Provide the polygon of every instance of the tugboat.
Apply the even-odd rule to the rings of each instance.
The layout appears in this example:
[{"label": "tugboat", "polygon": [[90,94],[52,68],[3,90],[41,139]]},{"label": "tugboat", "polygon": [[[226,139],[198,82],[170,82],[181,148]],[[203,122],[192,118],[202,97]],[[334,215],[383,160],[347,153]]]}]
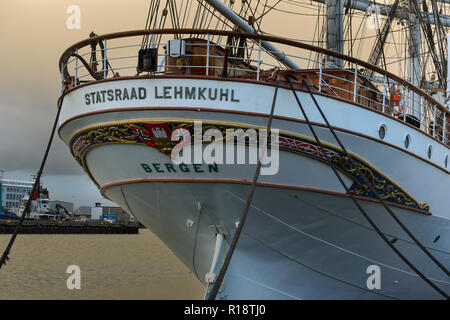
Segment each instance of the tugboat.
[{"label": "tugboat", "polygon": [[[48,189],[40,187],[31,197],[30,213],[24,218],[36,220],[50,220],[54,221],[59,220],[70,220],[72,217],[70,213],[61,205],[57,204],[55,208],[51,208],[49,194]],[[17,213],[20,218],[25,210],[25,207],[29,199],[29,197],[22,198],[20,203],[19,210]]]},{"label": "tugboat", "polygon": [[[369,56],[351,56],[353,41],[370,41],[366,39],[344,39],[344,21],[360,10],[371,12],[367,1],[313,0],[324,12],[323,37],[316,40],[322,47],[261,32],[261,20],[268,15],[283,12],[280,2],[251,4],[209,0],[188,1],[180,6],[169,0],[151,2],[145,29],[92,36],[66,49],[59,62],[64,97],[59,124],[59,135],[77,161],[104,195],[132,214],[161,239],[207,288],[206,297],[218,286],[217,299],[442,299],[450,294],[449,268],[450,264],[450,179],[449,162],[450,116],[447,91],[446,30],[450,18],[442,15],[433,0],[433,14],[426,11],[414,0],[375,5],[373,12],[383,18],[373,37],[373,49]],[[388,55],[388,35],[401,26],[410,40],[403,43],[407,57],[396,60],[409,74],[397,75]],[[228,265],[223,262],[228,252],[234,252]],[[421,53],[422,46],[428,47],[426,61]],[[226,271],[223,281],[217,281],[220,271]],[[163,29],[167,20],[172,22],[172,29]],[[239,224],[245,211],[247,215],[245,225]],[[240,226],[239,242],[232,242]],[[194,17],[188,14],[197,5]],[[260,176],[256,169],[262,163]]]}]

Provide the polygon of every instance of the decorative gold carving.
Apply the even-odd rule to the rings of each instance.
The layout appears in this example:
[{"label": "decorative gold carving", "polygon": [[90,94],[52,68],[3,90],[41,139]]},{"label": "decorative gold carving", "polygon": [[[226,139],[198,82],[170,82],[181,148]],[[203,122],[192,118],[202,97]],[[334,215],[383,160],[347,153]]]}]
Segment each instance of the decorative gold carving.
[{"label": "decorative gold carving", "polygon": [[373,187],[375,190],[379,198],[397,203],[403,205],[416,207],[428,211],[429,209],[429,205],[425,203],[420,203],[418,202],[403,190],[387,179],[383,176],[376,169],[370,168],[361,161],[355,162],[356,166],[355,168],[352,164],[350,158],[344,155],[334,155],[331,160],[334,163],[345,172],[352,177],[355,182],[350,189],[350,193],[360,196],[376,197],[369,186],[364,181],[362,174]]},{"label": "decorative gold carving", "polygon": [[[98,144],[118,143],[133,144],[147,144],[169,157],[177,142],[171,141],[170,132],[182,128],[192,131],[195,122],[166,119],[157,120],[128,121],[105,124],[100,126],[86,128],[78,131],[70,141],[71,147],[77,139],[83,139],[87,145],[78,155],[72,150],[76,159],[92,178],[84,163],[85,156],[88,150]],[[350,160],[339,147],[323,142],[326,151],[337,168],[351,178],[354,182],[349,191],[354,195],[373,198],[379,197],[383,200],[428,211],[430,206],[424,202],[418,202],[402,188],[366,161],[355,154],[350,154],[357,168],[353,166]],[[326,161],[321,151],[317,154],[317,144],[312,138],[280,131],[280,136],[306,143],[311,145],[311,150],[315,150],[316,152],[309,152],[305,150],[292,148],[283,150],[300,154],[322,161]],[[226,140],[225,132],[227,128],[240,128],[245,130],[250,128],[261,129],[265,128],[246,126],[239,124],[209,121],[202,123],[202,133],[211,128],[220,130]],[[168,129],[167,136],[151,136],[149,132],[149,126],[165,125]],[[363,174],[378,194],[374,195],[369,187],[365,182],[361,174]],[[141,132],[146,140],[139,139],[135,132]],[[194,139],[193,133],[190,139]]]}]

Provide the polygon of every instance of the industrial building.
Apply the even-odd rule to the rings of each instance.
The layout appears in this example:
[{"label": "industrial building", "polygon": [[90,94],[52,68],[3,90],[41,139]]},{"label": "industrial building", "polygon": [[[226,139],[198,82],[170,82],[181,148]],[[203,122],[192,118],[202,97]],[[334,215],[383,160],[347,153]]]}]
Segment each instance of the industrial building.
[{"label": "industrial building", "polygon": [[136,219],[124,210],[118,206],[114,205],[105,205],[100,203],[96,203],[94,208],[92,208],[91,213],[91,219],[94,219],[103,221],[107,220],[114,222],[123,222],[136,221]]},{"label": "industrial building", "polygon": [[135,222],[136,220],[134,217],[118,206],[109,201],[104,203],[96,202],[94,207],[84,206],[79,207],[74,213],[75,219],[80,220],[95,220],[117,222]]},{"label": "industrial building", "polygon": [[0,209],[3,210],[9,209],[12,210],[19,210],[20,200],[30,194],[32,190],[34,182],[30,181],[24,181],[16,180],[4,179],[0,177]]}]

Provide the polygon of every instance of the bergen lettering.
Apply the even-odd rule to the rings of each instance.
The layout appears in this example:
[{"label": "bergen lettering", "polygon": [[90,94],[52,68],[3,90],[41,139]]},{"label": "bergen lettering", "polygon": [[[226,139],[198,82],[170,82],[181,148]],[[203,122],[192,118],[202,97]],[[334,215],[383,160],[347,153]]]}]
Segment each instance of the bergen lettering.
[{"label": "bergen lettering", "polygon": [[182,163],[178,165],[175,165],[171,163],[163,163],[165,164],[157,163],[153,163],[149,164],[145,163],[140,163],[141,167],[148,173],[175,173],[180,172],[187,173],[192,172],[201,173],[206,171],[210,173],[214,172],[218,172],[218,168],[217,164],[208,164],[207,169],[203,166],[199,164],[194,164],[190,167],[186,164]]}]

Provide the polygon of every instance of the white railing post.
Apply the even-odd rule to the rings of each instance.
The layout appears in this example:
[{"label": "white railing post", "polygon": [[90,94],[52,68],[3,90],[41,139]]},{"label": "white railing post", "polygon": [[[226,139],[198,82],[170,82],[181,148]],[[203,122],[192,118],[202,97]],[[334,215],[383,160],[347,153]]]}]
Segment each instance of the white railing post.
[{"label": "white railing post", "polygon": [[387,92],[387,80],[386,75],[384,75],[383,86],[383,99],[382,108],[382,112],[385,113],[386,98]]},{"label": "white railing post", "polygon": [[260,38],[258,45],[258,60],[257,77],[258,82],[260,79],[260,75],[261,59],[261,40]]},{"label": "white railing post", "polygon": [[436,105],[434,105],[433,114],[433,137],[434,137],[438,136],[436,134],[436,119],[437,121],[436,116],[437,116],[436,113]]},{"label": "white railing post", "polygon": [[444,112],[443,117],[443,130],[442,141],[445,145],[447,132],[446,131],[447,127],[447,123],[446,123],[447,121],[446,116],[447,116],[446,112]]},{"label": "white railing post", "polygon": [[103,78],[105,79],[107,76],[107,72],[108,68],[107,63],[107,39],[104,39],[104,47],[103,52],[104,50],[103,67]]},{"label": "white railing post", "polygon": [[353,101],[356,102],[357,86],[357,75],[358,71],[357,70],[358,65],[359,64],[355,63],[354,74],[354,94]]},{"label": "white railing post", "polygon": [[419,129],[422,129],[422,107],[424,103],[424,98],[421,94],[420,98],[419,111],[419,119],[420,117],[419,121],[420,125]]},{"label": "white railing post", "polygon": [[161,60],[161,61],[158,67],[157,72],[158,74],[162,73],[162,69],[164,65],[166,58],[166,53]]},{"label": "white railing post", "polygon": [[321,92],[322,84],[322,77],[323,61],[323,53],[320,54],[319,69],[319,92]]},{"label": "white railing post", "polygon": [[[405,95],[407,102],[406,100],[405,107],[403,109],[403,121],[406,121],[406,117],[407,111],[410,101],[409,102],[410,96],[410,91],[408,86],[407,88],[407,94]],[[412,105],[414,105],[413,102]]]},{"label": "white railing post", "polygon": [[210,50],[210,35],[208,32],[207,37],[207,53],[206,70],[206,76],[210,75],[209,74],[209,66]]}]

